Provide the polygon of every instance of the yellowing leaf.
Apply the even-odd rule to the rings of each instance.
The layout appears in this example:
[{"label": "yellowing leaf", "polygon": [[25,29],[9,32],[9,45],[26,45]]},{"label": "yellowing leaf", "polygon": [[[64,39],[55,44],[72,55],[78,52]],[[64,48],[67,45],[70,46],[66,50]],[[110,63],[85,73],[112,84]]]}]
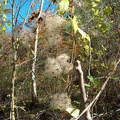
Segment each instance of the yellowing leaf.
[{"label": "yellowing leaf", "polygon": [[83,31],[82,29],[78,28],[79,33],[82,35],[82,38],[86,38],[89,42],[90,40],[90,36]]},{"label": "yellowing leaf", "polygon": [[69,6],[69,1],[67,0],[61,0],[61,2],[59,4],[59,10],[61,14],[63,14],[68,10]]},{"label": "yellowing leaf", "polygon": [[80,112],[80,110],[72,107],[68,108],[65,110],[72,116],[76,118],[76,116],[77,118]]},{"label": "yellowing leaf", "polygon": [[7,18],[5,14],[3,14],[3,21],[6,21],[6,17]]},{"label": "yellowing leaf", "polygon": [[82,29],[78,28],[79,33],[82,35],[82,38],[86,38],[86,34]]},{"label": "yellowing leaf", "polygon": [[87,33],[86,35],[86,39],[90,41],[90,37]]},{"label": "yellowing leaf", "polygon": [[99,10],[95,8],[92,8],[92,11],[95,13],[93,14],[97,16],[99,14]]},{"label": "yellowing leaf", "polygon": [[89,45],[85,45],[84,47],[86,55],[89,56]]},{"label": "yellowing leaf", "polygon": [[75,35],[76,34],[78,27],[77,21],[77,17],[75,15],[73,19],[72,18],[72,23],[74,31]]},{"label": "yellowing leaf", "polygon": [[3,32],[5,30],[7,29],[4,27],[2,27]]},{"label": "yellowing leaf", "polygon": [[95,2],[90,3],[92,4],[92,7],[97,7],[99,5]]}]

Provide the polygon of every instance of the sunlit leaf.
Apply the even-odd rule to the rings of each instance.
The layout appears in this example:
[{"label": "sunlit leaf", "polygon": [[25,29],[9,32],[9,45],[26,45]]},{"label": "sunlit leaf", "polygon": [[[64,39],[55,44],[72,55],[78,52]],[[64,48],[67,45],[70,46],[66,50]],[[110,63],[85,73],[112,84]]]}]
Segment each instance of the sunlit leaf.
[{"label": "sunlit leaf", "polygon": [[89,41],[90,41],[90,37],[87,33],[86,35],[86,39]]},{"label": "sunlit leaf", "polygon": [[100,2],[100,0],[95,0],[95,2]]},{"label": "sunlit leaf", "polygon": [[99,5],[95,2],[90,3],[92,4],[92,7],[97,7]]},{"label": "sunlit leaf", "polygon": [[86,38],[86,34],[82,29],[78,28],[79,33],[82,35],[82,38]]},{"label": "sunlit leaf", "polygon": [[6,30],[6,27],[3,26],[2,29],[3,31]]},{"label": "sunlit leaf", "polygon": [[90,41],[90,36],[83,31],[82,29],[78,28],[79,33],[82,35],[82,38],[85,38]]},{"label": "sunlit leaf", "polygon": [[99,10],[95,8],[92,8],[92,11],[95,13],[93,14],[97,16],[99,14]]},{"label": "sunlit leaf", "polygon": [[102,45],[103,50],[105,50],[106,52],[107,48]]},{"label": "sunlit leaf", "polygon": [[84,47],[86,55],[89,56],[89,45],[85,45]]},{"label": "sunlit leaf", "polygon": [[59,10],[61,14],[63,14],[68,10],[69,6],[69,1],[67,0],[61,0],[61,2],[59,4]]},{"label": "sunlit leaf", "polygon": [[76,33],[78,28],[77,19],[76,21],[77,17],[75,15],[73,19],[72,18],[72,23],[74,31],[75,35]]},{"label": "sunlit leaf", "polygon": [[78,116],[80,112],[80,110],[72,107],[68,108],[65,110],[72,116],[76,118]]},{"label": "sunlit leaf", "polygon": [[32,54],[36,54],[35,53],[32,49]]},{"label": "sunlit leaf", "polygon": [[5,0],[3,2],[6,6],[8,1],[6,0]]},{"label": "sunlit leaf", "polygon": [[3,14],[3,21],[6,21],[6,17],[7,18],[5,14]]}]

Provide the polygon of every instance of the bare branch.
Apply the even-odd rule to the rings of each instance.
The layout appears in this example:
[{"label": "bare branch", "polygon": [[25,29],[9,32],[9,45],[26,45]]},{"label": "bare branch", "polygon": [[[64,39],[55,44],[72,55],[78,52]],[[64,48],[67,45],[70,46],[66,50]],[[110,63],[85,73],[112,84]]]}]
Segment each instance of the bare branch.
[{"label": "bare branch", "polygon": [[[87,97],[84,84],[84,78],[82,69],[81,64],[79,60],[76,61],[78,65],[77,64],[76,70],[78,71],[79,77],[79,84],[82,96],[82,98],[84,109],[87,108]],[[92,120],[92,118],[90,114],[90,112],[88,109],[86,112],[86,120]]]},{"label": "bare branch", "polygon": [[[37,98],[36,83],[36,78],[35,74],[36,70],[36,66],[34,65],[36,65],[37,51],[38,42],[39,36],[39,28],[40,30],[39,26],[39,24],[36,30],[36,34],[35,43],[34,52],[34,56],[32,66],[32,78],[33,92],[32,96],[33,94],[32,99],[32,100],[34,104],[37,104],[38,101]],[[43,7],[44,0],[42,0],[40,8],[40,12],[36,21],[41,17],[41,15]]]},{"label": "bare branch", "polygon": [[116,63],[112,71],[112,72],[109,73],[107,78],[101,89],[94,99],[93,100],[87,107],[87,108],[83,110],[81,114],[76,118],[76,120],[80,120],[79,119],[87,110],[91,110],[90,109],[95,102],[97,102],[98,99],[105,88],[110,78],[115,72],[119,63],[120,63],[120,58]]},{"label": "bare branch", "polygon": [[24,19],[23,27],[25,25],[27,18],[31,8],[31,6],[33,2],[33,0],[32,0],[28,9],[25,20]]}]

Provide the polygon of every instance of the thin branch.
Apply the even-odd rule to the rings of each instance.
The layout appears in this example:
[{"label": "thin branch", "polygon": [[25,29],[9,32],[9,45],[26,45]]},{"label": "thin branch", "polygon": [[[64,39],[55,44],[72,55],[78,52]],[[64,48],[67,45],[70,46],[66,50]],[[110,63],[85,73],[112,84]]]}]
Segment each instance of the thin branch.
[{"label": "thin branch", "polygon": [[16,65],[17,67],[22,65],[31,60],[29,59],[21,63]]},{"label": "thin branch", "polygon": [[83,114],[86,114],[84,113],[88,110],[90,110],[90,109],[95,102],[97,102],[98,99],[105,88],[110,78],[115,72],[119,63],[120,63],[120,58],[116,63],[112,71],[112,72],[109,73],[107,78],[101,89],[94,99],[93,100],[88,106],[87,108],[83,110],[81,114],[76,118],[76,120],[80,120],[79,119]]},{"label": "thin branch", "polygon": [[[76,70],[78,71],[79,77],[79,84],[82,96],[80,97],[82,97],[83,105],[84,109],[87,108],[88,104],[87,106],[87,97],[84,84],[84,78],[82,69],[81,64],[79,60],[75,61],[77,62]],[[87,120],[92,120],[92,118],[89,110],[86,111],[86,117],[85,115],[86,119]]]},{"label": "thin branch", "polygon": [[90,77],[91,73],[91,63],[92,59],[91,48],[91,39],[89,42],[89,57],[88,70],[88,74]]},{"label": "thin branch", "polygon": [[[33,95],[32,97],[34,98],[32,100],[34,104],[37,104],[38,101],[37,98],[36,83],[36,75],[35,77],[36,65],[35,67],[36,63],[37,53],[38,49],[37,51],[38,44],[39,34],[39,24],[36,30],[36,35],[35,42],[34,55],[32,67],[32,82],[33,92],[32,96]],[[42,11],[43,7],[44,0],[41,1],[40,12],[36,21],[38,21],[38,20],[41,16]]]},{"label": "thin branch", "polygon": [[11,0],[9,0],[10,5],[12,6],[12,4]]},{"label": "thin branch", "polygon": [[[20,7],[22,2],[22,0],[20,1],[20,3],[18,3],[19,7],[16,5],[16,8],[17,10],[16,10],[17,12],[16,13],[17,15],[16,15],[15,25],[17,24],[18,16],[19,16],[20,9],[22,9]],[[18,8],[18,9],[17,8]]]},{"label": "thin branch", "polygon": [[34,0],[32,0],[29,7],[27,12],[26,17],[22,26],[24,26],[26,22],[28,15],[29,11],[30,13],[31,6]]},{"label": "thin branch", "polygon": [[98,118],[110,115],[110,116],[116,114],[118,112],[120,112],[120,108],[116,110],[112,110],[108,112],[97,115],[92,118],[95,118],[93,119]]}]

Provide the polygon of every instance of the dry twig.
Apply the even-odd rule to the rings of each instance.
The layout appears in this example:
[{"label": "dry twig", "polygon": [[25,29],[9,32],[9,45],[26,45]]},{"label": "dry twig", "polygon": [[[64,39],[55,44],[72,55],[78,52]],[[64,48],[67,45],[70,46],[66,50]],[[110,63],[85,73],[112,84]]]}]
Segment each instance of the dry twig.
[{"label": "dry twig", "polygon": [[119,59],[116,63],[112,71],[112,72],[109,73],[107,78],[106,79],[106,80],[101,88],[101,89],[94,99],[93,100],[82,112],[76,119],[76,120],[80,120],[79,119],[83,114],[85,114],[86,111],[90,110],[90,108],[94,105],[92,104],[96,103],[101,94],[105,88],[110,78],[115,72],[119,63],[120,63],[120,57]]}]

